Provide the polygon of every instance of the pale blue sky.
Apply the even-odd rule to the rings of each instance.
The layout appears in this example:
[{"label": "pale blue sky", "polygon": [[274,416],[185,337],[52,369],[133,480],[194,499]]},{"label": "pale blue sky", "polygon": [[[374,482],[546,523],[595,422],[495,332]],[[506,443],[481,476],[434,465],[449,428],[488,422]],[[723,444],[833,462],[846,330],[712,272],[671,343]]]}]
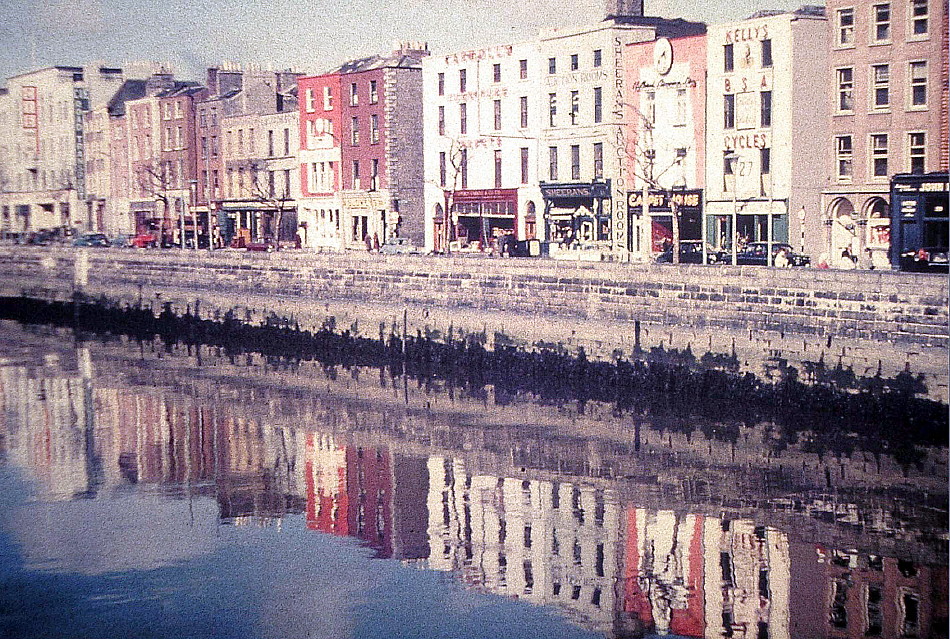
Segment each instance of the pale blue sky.
[{"label": "pale blue sky", "polygon": [[[596,0],[518,0],[349,0],[345,2],[317,0],[0,0],[0,79],[48,65],[80,65],[100,61],[117,66],[129,60],[169,61],[176,65],[183,77],[198,79],[197,74],[203,67],[226,61],[295,66],[309,72],[322,72],[347,59],[388,51],[394,39],[427,41],[434,54],[528,39],[541,27],[592,23],[604,17],[603,3]],[[756,10],[768,8],[793,9],[803,3],[786,0],[766,0],[691,2],[687,0],[646,0],[646,14],[718,23],[744,18]]]}]

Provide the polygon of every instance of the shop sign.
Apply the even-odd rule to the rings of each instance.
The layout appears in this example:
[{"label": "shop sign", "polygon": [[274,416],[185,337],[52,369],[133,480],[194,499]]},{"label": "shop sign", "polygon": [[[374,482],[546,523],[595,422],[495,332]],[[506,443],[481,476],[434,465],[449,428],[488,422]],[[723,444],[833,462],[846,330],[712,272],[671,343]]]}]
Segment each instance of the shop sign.
[{"label": "shop sign", "polygon": [[696,88],[697,84],[696,80],[690,77],[687,77],[681,80],[668,80],[661,78],[654,82],[647,80],[641,80],[634,82],[632,88],[636,91],[651,90],[664,87],[677,88]]},{"label": "shop sign", "polygon": [[472,61],[477,61],[485,59],[497,59],[509,57],[513,54],[513,45],[500,45],[492,47],[476,50],[472,50],[445,56],[445,64],[457,64]]},{"label": "shop sign", "polygon": [[548,76],[545,80],[546,87],[554,87],[568,85],[574,85],[586,83],[602,82],[606,80],[608,76],[605,71],[593,71],[589,72],[576,72],[558,76]]},{"label": "shop sign", "polygon": [[[669,211],[671,202],[676,204],[682,209],[699,209],[701,205],[701,190],[685,190],[671,193],[663,191],[650,191],[648,205],[651,210],[662,211]],[[630,191],[627,195],[627,203],[630,210],[636,209],[638,213],[642,207],[643,195],[642,191]]]},{"label": "shop sign", "polygon": [[591,183],[584,184],[541,185],[542,194],[545,199],[566,199],[575,198],[598,199],[610,199],[609,185],[606,183]]},{"label": "shop sign", "polygon": [[938,193],[948,191],[948,182],[925,182],[918,184],[894,183],[894,190],[899,192],[906,193],[923,192]]},{"label": "shop sign", "polygon": [[453,198],[454,203],[505,201],[510,201],[517,200],[517,189],[472,189],[474,190],[455,191]]},{"label": "shop sign", "polygon": [[490,87],[476,91],[472,91],[461,93],[450,94],[446,96],[447,100],[458,102],[476,101],[479,99],[500,99],[508,96],[508,91],[507,87]]},{"label": "shop sign", "polygon": [[767,23],[756,26],[743,27],[727,30],[725,33],[725,44],[729,44],[743,42],[764,40],[769,38],[768,27]]},{"label": "shop sign", "polygon": [[382,198],[362,194],[352,195],[343,194],[342,201],[344,206],[351,209],[381,209],[386,208],[386,203]]}]

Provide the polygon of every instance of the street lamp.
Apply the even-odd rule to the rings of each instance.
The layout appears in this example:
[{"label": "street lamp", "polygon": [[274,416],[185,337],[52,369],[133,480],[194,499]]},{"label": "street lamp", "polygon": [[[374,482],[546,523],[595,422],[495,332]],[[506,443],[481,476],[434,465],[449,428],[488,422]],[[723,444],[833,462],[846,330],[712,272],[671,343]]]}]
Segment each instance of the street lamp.
[{"label": "street lamp", "polygon": [[724,169],[727,164],[730,168],[730,172],[733,176],[733,186],[732,190],[733,200],[733,205],[731,239],[732,265],[736,265],[737,261],[737,244],[738,240],[737,223],[737,215],[738,211],[737,206],[737,183],[736,164],[738,160],[738,155],[734,150],[730,150],[724,154]]},{"label": "street lamp", "polygon": [[189,198],[192,217],[194,244],[194,250],[198,251],[198,228],[197,224],[196,197],[197,179],[189,179]]}]

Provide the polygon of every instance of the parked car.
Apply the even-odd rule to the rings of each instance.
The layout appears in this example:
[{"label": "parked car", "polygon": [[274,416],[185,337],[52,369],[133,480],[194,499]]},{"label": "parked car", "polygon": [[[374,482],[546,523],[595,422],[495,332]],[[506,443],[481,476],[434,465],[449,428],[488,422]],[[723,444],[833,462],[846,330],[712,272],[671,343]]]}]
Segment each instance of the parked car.
[{"label": "parked car", "polygon": [[914,251],[907,251],[901,254],[899,265],[901,271],[920,272],[938,272],[947,273],[950,265],[950,258],[947,247],[924,247]]},{"label": "parked car", "polygon": [[134,246],[133,242],[134,236],[127,234],[119,234],[109,239],[110,246],[117,248],[129,248]]},{"label": "parked car", "polygon": [[415,254],[419,253],[419,249],[410,243],[408,238],[396,238],[391,238],[381,245],[379,251],[382,254],[387,254],[391,255],[396,254]]},{"label": "parked car", "polygon": [[246,243],[246,251],[265,252],[271,252],[275,250],[275,246],[273,241],[269,240],[265,240],[254,242],[250,242]]},{"label": "parked car", "polygon": [[72,245],[78,247],[107,247],[111,245],[109,239],[104,233],[83,233],[73,240]]},{"label": "parked car", "polygon": [[132,237],[132,246],[139,248],[153,248],[158,245],[156,236],[150,233],[142,233]]},{"label": "parked car", "polygon": [[[681,240],[679,252],[679,262],[687,264],[703,264],[702,240]],[[713,264],[724,261],[724,256],[722,252],[716,250],[711,246],[707,244],[706,249],[706,264]],[[665,250],[657,255],[655,261],[658,263],[672,263],[672,245]]]},{"label": "parked car", "polygon": [[[738,252],[736,261],[737,265],[758,265],[763,266],[768,265],[767,254],[768,242],[751,242]],[[772,243],[772,265],[776,265],[776,258],[780,252],[784,252],[784,256],[788,266],[809,266],[811,257],[795,252],[791,245],[784,243]],[[731,262],[731,255],[726,253],[723,260],[727,263]],[[781,257],[778,262],[781,263]]]}]

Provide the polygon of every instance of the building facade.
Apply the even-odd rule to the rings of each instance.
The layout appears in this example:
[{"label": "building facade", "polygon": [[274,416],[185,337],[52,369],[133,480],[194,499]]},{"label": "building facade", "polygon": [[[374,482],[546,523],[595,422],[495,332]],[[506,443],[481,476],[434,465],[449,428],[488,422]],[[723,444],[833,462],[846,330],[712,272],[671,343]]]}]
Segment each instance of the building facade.
[{"label": "building facade", "polygon": [[86,179],[87,162],[84,136],[85,114],[92,106],[106,103],[122,83],[122,69],[107,67],[88,68],[68,66],[55,66],[18,75],[8,79],[5,94],[0,102],[5,112],[2,123],[0,151],[3,161],[0,177],[0,209],[4,232],[26,234],[40,230],[81,228],[85,225],[87,188]]},{"label": "building facade", "polygon": [[[641,224],[651,254],[659,252],[674,239],[673,213],[676,208],[679,240],[702,240],[702,207],[705,166],[706,36],[702,34],[677,38],[664,38],[627,45],[627,100],[634,112],[628,123],[627,156],[631,177],[627,200],[628,224],[631,228]],[[645,193],[647,203],[645,212],[643,204]]]},{"label": "building facade", "polygon": [[936,0],[913,0],[882,2],[875,0],[834,0],[828,3],[828,54],[832,77],[824,95],[830,106],[830,129],[824,148],[832,168],[822,194],[821,211],[825,229],[823,248],[833,265],[846,266],[845,251],[859,258],[859,266],[889,267],[890,238],[890,179],[898,173],[921,174],[947,170],[947,3]]},{"label": "building facade", "polygon": [[738,23],[709,26],[707,41],[707,142],[705,222],[706,239],[717,249],[733,254],[747,242],[788,242],[799,251],[815,252],[821,233],[819,197],[827,167],[824,141],[827,128],[826,102],[814,99],[827,87],[826,19],[822,8],[805,7],[793,12],[762,12]]}]

